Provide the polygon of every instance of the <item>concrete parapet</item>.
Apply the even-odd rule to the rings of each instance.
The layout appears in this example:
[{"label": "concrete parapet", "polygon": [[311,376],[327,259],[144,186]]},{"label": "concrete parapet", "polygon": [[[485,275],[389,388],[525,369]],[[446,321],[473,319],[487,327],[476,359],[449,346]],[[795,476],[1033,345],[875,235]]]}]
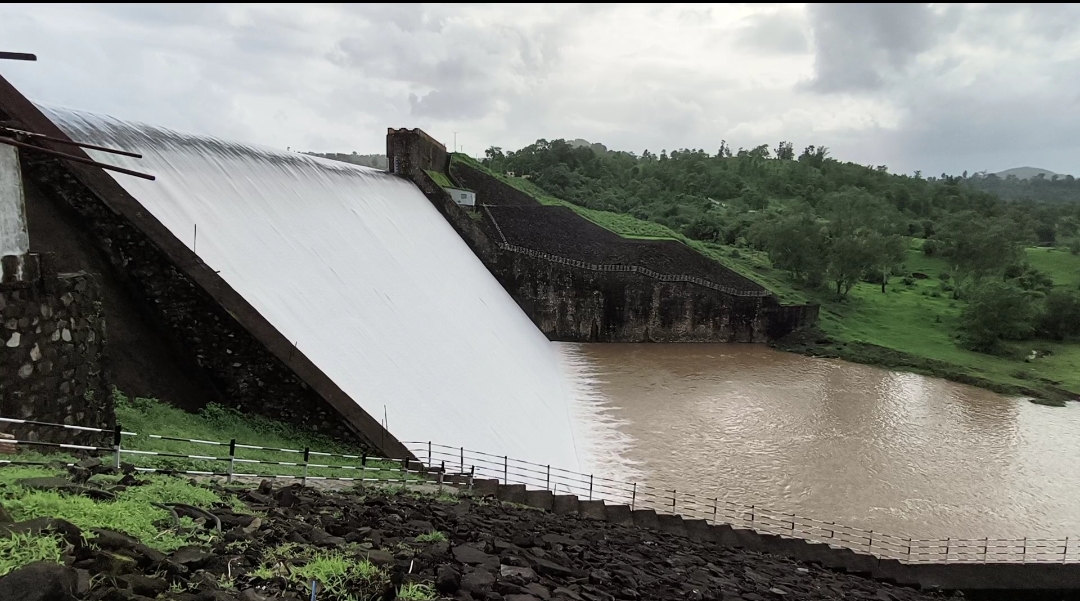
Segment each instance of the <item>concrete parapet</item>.
[{"label": "concrete parapet", "polygon": [[634,525],[640,527],[658,531],[660,528],[660,523],[657,515],[655,511],[651,509],[637,509],[632,511],[632,517]]},{"label": "concrete parapet", "polygon": [[472,492],[479,496],[497,496],[500,485],[498,480],[490,479],[474,479],[472,483]]},{"label": "concrete parapet", "polygon": [[687,536],[687,532],[683,519],[680,515],[664,514],[658,514],[659,530],[664,533],[681,536]]},{"label": "concrete parapet", "polygon": [[606,518],[606,506],[602,500],[595,500],[587,501],[579,500],[578,504],[579,506],[578,510],[580,514],[586,517],[594,519],[605,520]]},{"label": "concrete parapet", "polygon": [[549,511],[553,509],[554,495],[551,491],[545,490],[527,490],[525,494],[525,499],[524,504],[532,507]]},{"label": "concrete parapet", "polygon": [[557,515],[565,515],[575,513],[577,513],[579,509],[579,501],[577,495],[554,495],[553,502],[553,512]]},{"label": "concrete parapet", "polygon": [[606,520],[610,523],[621,525],[630,526],[634,525],[633,516],[630,507],[626,505],[608,505],[606,508]]},{"label": "concrete parapet", "polygon": [[704,519],[684,519],[683,521],[687,536],[692,540],[699,542],[710,542],[714,541],[713,532],[710,528],[708,522]]},{"label": "concrete parapet", "polygon": [[505,502],[510,502],[520,504],[526,504],[526,486],[523,484],[501,484],[497,486],[497,491],[496,495],[499,500]]}]

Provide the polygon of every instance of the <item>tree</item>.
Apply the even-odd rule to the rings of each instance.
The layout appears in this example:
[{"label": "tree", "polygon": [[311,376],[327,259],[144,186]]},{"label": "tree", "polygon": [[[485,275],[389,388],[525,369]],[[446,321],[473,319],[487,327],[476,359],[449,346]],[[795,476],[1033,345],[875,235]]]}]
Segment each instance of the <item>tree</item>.
[{"label": "tree", "polygon": [[942,227],[939,236],[943,244],[942,255],[948,260],[956,286],[953,298],[960,298],[960,285],[970,276],[977,282],[987,275],[1000,272],[1008,265],[1022,261],[1022,249],[1019,243],[1019,235],[1014,224],[1007,220],[999,219],[993,220],[980,218],[971,212],[955,213]]},{"label": "tree", "polygon": [[1046,298],[1043,312],[1039,320],[1039,332],[1048,337],[1059,341],[1080,335],[1080,295],[1073,292],[1061,291],[1051,291]]},{"label": "tree", "polygon": [[906,257],[907,244],[904,238],[898,235],[885,235],[875,234],[870,241],[874,266],[882,274],[881,285],[881,291],[885,294],[889,275],[894,267],[902,263]]},{"label": "tree", "polygon": [[792,142],[781,141],[775,150],[776,158],[780,160],[793,160],[795,156]]},{"label": "tree", "polygon": [[825,240],[822,231],[822,227],[809,211],[801,211],[777,220],[760,220],[751,228],[750,237],[758,247],[765,249],[771,262],[775,267],[789,272],[794,279],[815,286],[821,282],[826,266]]},{"label": "tree", "polygon": [[1035,307],[1030,297],[1023,291],[1007,283],[992,280],[983,283],[974,289],[967,305],[961,313],[960,322],[963,343],[969,348],[976,351],[991,353],[999,351],[1002,340],[1020,340],[1029,337],[1032,333],[1036,314]]}]

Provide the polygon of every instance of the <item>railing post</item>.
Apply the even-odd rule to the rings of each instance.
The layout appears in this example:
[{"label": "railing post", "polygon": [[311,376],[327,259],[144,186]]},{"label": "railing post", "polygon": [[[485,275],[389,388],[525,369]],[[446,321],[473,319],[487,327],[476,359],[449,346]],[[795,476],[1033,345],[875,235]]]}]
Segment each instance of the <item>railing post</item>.
[{"label": "railing post", "polygon": [[752,528],[754,524],[756,519],[755,512],[755,505],[752,504],[750,507],[751,511],[751,526]]},{"label": "railing post", "polygon": [[593,492],[593,476],[594,475],[590,474],[589,487],[589,493],[588,493],[590,502],[592,500]]},{"label": "railing post", "polygon": [[116,424],[114,428],[113,444],[115,453],[115,469],[119,470],[121,465],[121,446],[122,432],[120,424]]},{"label": "railing post", "polygon": [[427,464],[430,468],[432,465],[432,443],[430,440],[428,443],[428,459]]},{"label": "railing post", "polygon": [[[984,538],[983,559],[983,563],[986,563],[988,560],[988,537]],[[1067,538],[1066,540],[1066,548],[1067,546]]]},{"label": "railing post", "polygon": [[461,447],[460,452],[460,473],[463,474],[465,473],[464,466],[464,449],[465,448]]},{"label": "railing post", "polygon": [[310,451],[309,447],[304,447],[304,462],[301,483],[302,487],[306,487],[306,481],[308,473],[308,465],[309,461]]},{"label": "railing post", "polygon": [[912,539],[908,538],[907,541],[907,558],[909,564],[911,562],[912,544]]},{"label": "railing post", "polygon": [[868,547],[867,549],[869,554],[871,551],[873,544],[873,533],[872,529],[870,530],[869,531],[869,535],[868,540],[869,538]]},{"label": "railing post", "polygon": [[633,483],[632,493],[632,497],[630,506],[632,511],[635,509],[636,501],[636,492],[637,482]]},{"label": "railing post", "polygon": [[546,483],[545,490],[551,490],[551,469],[550,464],[546,466]]},{"label": "railing post", "polygon": [[672,504],[672,513],[676,513],[676,500],[677,490],[673,489]]},{"label": "railing post", "polygon": [[508,476],[508,456],[504,455],[504,476],[503,480],[505,485],[509,485]]},{"label": "railing post", "polygon": [[1062,562],[1064,563],[1067,561],[1067,557],[1069,541],[1068,535],[1065,539],[1065,544],[1064,546]]},{"label": "railing post", "polygon": [[230,484],[233,482],[233,478],[235,461],[235,457],[236,439],[234,438],[230,440],[229,453],[229,460],[227,476],[227,483]]},{"label": "railing post", "polygon": [[719,498],[715,497],[714,498],[713,514],[713,518],[712,522],[714,526],[717,522],[718,499]]},{"label": "railing post", "polygon": [[1024,537],[1022,544],[1023,544],[1022,551],[1022,563],[1026,563],[1026,537]]},{"label": "railing post", "polygon": [[951,543],[951,537],[947,538],[946,543],[945,557],[944,559],[947,564],[948,561]]},{"label": "railing post", "polygon": [[474,466],[470,466],[470,470],[468,478],[468,484],[469,488],[472,488],[474,479],[475,465]]}]

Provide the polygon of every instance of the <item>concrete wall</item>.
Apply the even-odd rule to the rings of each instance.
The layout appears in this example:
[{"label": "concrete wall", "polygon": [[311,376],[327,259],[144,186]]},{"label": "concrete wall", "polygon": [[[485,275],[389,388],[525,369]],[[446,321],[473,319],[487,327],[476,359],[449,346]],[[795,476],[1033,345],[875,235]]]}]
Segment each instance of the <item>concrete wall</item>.
[{"label": "concrete wall", "polygon": [[[55,274],[48,257],[30,255],[25,257],[25,278],[0,284],[0,384],[0,416],[71,425],[111,428],[115,421],[112,403],[106,384],[103,365],[106,337],[99,284],[93,276],[83,273]],[[86,434],[59,428],[0,423],[0,430],[13,434],[19,440],[39,440],[51,442],[101,442]]]},{"label": "concrete wall", "polygon": [[654,278],[627,272],[601,272],[559,264],[513,252],[503,252],[492,271],[538,327],[552,340],[586,342],[760,342],[779,337],[816,318],[817,306],[782,307],[773,297],[742,297],[729,295],[691,283],[660,281]]}]

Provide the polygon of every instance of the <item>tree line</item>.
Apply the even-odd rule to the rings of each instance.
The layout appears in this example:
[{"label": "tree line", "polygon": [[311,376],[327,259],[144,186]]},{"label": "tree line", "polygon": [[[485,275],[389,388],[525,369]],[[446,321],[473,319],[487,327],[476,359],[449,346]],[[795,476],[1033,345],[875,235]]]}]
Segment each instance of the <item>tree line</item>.
[{"label": "tree line", "polygon": [[[1080,202],[1064,202],[1061,195],[1079,185],[1073,178],[1025,184],[984,174],[931,177],[891,174],[886,166],[866,166],[832,159],[826,146],[810,145],[797,152],[791,142],[733,150],[723,141],[715,154],[699,149],[635,153],[608,150],[600,144],[540,140],[513,153],[489,147],[483,162],[494,171],[524,175],[553,195],[589,208],[619,212],[660,223],[696,240],[765,251],[774,267],[787,272],[794,283],[808,290],[827,289],[837,299],[844,299],[858,281],[872,281],[885,293],[891,276],[911,277],[901,269],[913,240],[927,256],[942,258],[948,268],[938,275],[950,295],[966,302],[961,321],[965,344],[978,351],[997,352],[1005,341],[1041,336],[1060,340],[1080,336],[1080,298],[1075,290],[1054,289],[1052,278],[1027,264],[1023,247],[1064,245],[1080,255]],[[1055,193],[1045,197],[1038,195],[1046,189]]]}]

